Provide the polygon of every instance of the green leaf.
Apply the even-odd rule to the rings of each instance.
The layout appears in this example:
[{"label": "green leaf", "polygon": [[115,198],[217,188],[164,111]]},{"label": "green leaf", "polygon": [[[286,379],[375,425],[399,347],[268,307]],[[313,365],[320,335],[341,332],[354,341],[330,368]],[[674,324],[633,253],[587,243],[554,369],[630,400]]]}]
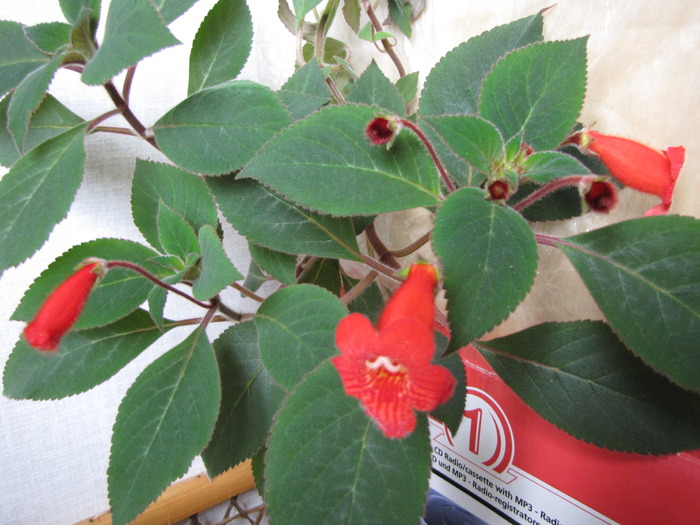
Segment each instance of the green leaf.
[{"label": "green leaf", "polygon": [[152,1],[167,24],[169,24],[183,14],[193,5],[198,1],[196,0],[154,0]]},{"label": "green leaf", "polygon": [[231,81],[231,82],[193,94],[165,114],[154,126],[155,137],[159,146],[172,161],[183,169],[213,175],[228,173],[241,168],[272,136],[290,123],[290,118],[286,110],[271,90],[261,85],[246,81]]},{"label": "green leaf", "polygon": [[56,355],[39,352],[29,346],[23,338],[17,342],[6,364],[3,379],[5,396],[15,399],[57,399],[84,392],[109,379],[140,354],[163,334],[144,310],[137,310],[128,316],[110,325],[104,327],[70,332],[62,339],[60,351]]},{"label": "green leaf", "polygon": [[582,106],[586,88],[586,37],[573,40],[538,43],[512,53],[500,60],[484,80],[479,109],[479,114],[496,125],[507,140],[523,132],[525,142],[537,150],[555,149],[564,140],[574,127]]},{"label": "green leaf", "polygon": [[69,46],[71,42],[71,35],[72,29],[71,25],[61,22],[47,22],[25,28],[25,34],[29,40],[37,46],[41,51],[51,54],[55,54]]},{"label": "green leaf", "polygon": [[[56,259],[34,282],[25,293],[11,319],[19,321],[27,321],[31,320],[48,295],[62,282],[74,272],[75,267],[87,258],[94,257],[110,260],[124,260],[138,264],[157,276],[163,267],[147,261],[158,254],[152,250],[136,242],[118,239],[97,239],[73,247]],[[111,268],[107,274],[100,282],[99,286],[92,291],[81,315],[73,329],[80,330],[110,324],[129,314],[146,300],[154,284],[136,272],[122,268]]]},{"label": "green leaf", "polygon": [[697,350],[700,328],[700,220],[679,216],[659,216],[621,222],[590,232],[566,238],[556,243],[573,264],[612,327],[626,345],[649,365],[684,388],[700,390],[700,354]]},{"label": "green leaf", "polygon": [[15,90],[10,101],[7,113],[8,121],[8,127],[20,151],[25,151],[24,143],[32,113],[43,99],[55,72],[61,66],[62,56],[57,56],[49,62],[39,67],[26,76],[20,83]]},{"label": "green leaf", "polygon": [[392,33],[384,31],[375,32],[373,26],[371,22],[367,22],[364,27],[363,26],[357,34],[358,38],[371,42],[376,42],[383,39],[393,38],[394,36]]},{"label": "green leaf", "polygon": [[295,19],[296,26],[298,29],[301,25],[305,16],[319,4],[322,0],[293,0],[293,4],[295,15]]},{"label": "green leaf", "polygon": [[41,52],[26,36],[22,24],[8,21],[0,21],[0,97],[17,86],[26,76],[49,61],[52,57]]},{"label": "green leaf", "polygon": [[430,415],[447,426],[453,436],[456,435],[463,419],[466,401],[466,390],[467,386],[465,366],[461,356],[457,352],[441,357],[444,353],[449,342],[445,336],[438,332],[435,332],[434,337],[436,341],[436,349],[434,359],[437,364],[448,369],[456,381],[453,393],[450,399],[433,410]]},{"label": "green leaf", "polygon": [[300,120],[317,110],[331,100],[330,92],[326,84],[321,70],[315,57],[314,57],[291,76],[279,90],[278,96],[289,112],[293,120]]},{"label": "green leaf", "polygon": [[320,523],[377,525],[418,523],[423,510],[430,471],[430,448],[426,417],[419,414],[417,429],[405,439],[387,439],[365,413],[357,400],[346,395],[337,372],[330,362],[325,362],[299,385],[277,416],[266,454],[266,500],[271,520],[293,525]]},{"label": "green leaf", "polygon": [[253,243],[249,243],[249,250],[252,257],[260,268],[279,281],[283,284],[290,285],[296,283],[296,272],[297,258],[295,255],[279,252]]},{"label": "green leaf", "polygon": [[[49,139],[82,124],[84,120],[69,110],[51,95],[47,94],[34,112],[29,123],[29,128],[25,138],[24,145],[26,152]],[[9,168],[21,155],[13,138],[8,129],[7,122],[7,109],[13,95],[7,95],[0,103],[0,164]]]},{"label": "green leaf", "polygon": [[212,438],[202,454],[209,476],[213,478],[251,456],[262,446],[270,431],[274,417],[286,394],[274,381],[262,363],[257,342],[257,332],[252,322],[246,322],[231,327],[224,332],[214,343],[220,376],[226,378],[222,383],[222,403]]},{"label": "green leaf", "polygon": [[0,253],[0,271],[20,263],[40,248],[48,237],[54,226],[66,216],[82,179],[85,160],[85,152],[83,141],[86,125],[80,125],[43,143],[28,153],[13,165],[9,172],[0,179],[0,245],[4,246]]},{"label": "green leaf", "polygon": [[374,60],[373,60],[355,83],[352,89],[348,94],[346,98],[347,102],[359,104],[365,104],[377,106],[393,114],[403,117],[406,113],[405,102],[399,91],[384,74],[380,69]]},{"label": "green leaf", "polygon": [[264,274],[262,269],[257,264],[255,260],[251,258],[249,265],[247,274],[243,285],[248,291],[254,292],[258,290],[263,284],[270,279]]},{"label": "green leaf", "polygon": [[190,55],[188,95],[233,79],[238,76],[246,62],[251,51],[253,34],[252,19],[245,0],[220,0],[209,12],[200,26],[194,39]]},{"label": "green leaf", "polygon": [[372,146],[365,134],[365,128],[375,116],[375,108],[347,104],[326,108],[289,127],[267,144],[244,169],[239,176],[254,178],[278,191],[291,200],[309,208],[336,215],[366,215],[438,204],[440,200],[438,175],[435,166],[418,140],[410,133],[400,133],[390,151],[383,147]]},{"label": "green leaf", "polygon": [[389,15],[394,24],[409,38],[412,36],[412,28],[411,24],[412,20],[412,5],[410,1],[406,0],[389,0]]},{"label": "green leaf", "polygon": [[417,96],[418,90],[419,73],[416,71],[398,79],[395,85],[404,100],[404,104],[409,104]]},{"label": "green leaf", "polygon": [[99,22],[101,0],[59,0],[60,7],[66,19],[74,28],[78,27],[87,17],[94,34],[94,30],[96,29]]},{"label": "green leaf", "polygon": [[451,194],[437,213],[433,234],[433,247],[442,264],[444,272],[444,285],[447,296],[451,334],[450,351],[454,351],[482,335],[502,321],[510,314],[525,296],[532,285],[537,269],[537,247],[534,236],[528,225],[521,216],[511,209],[486,200],[482,191],[475,188],[464,188]]},{"label": "green leaf", "polygon": [[362,11],[360,5],[360,0],[345,0],[343,3],[342,12],[346,22],[351,29],[356,33],[358,33],[360,28],[360,20]]},{"label": "green leaf", "polygon": [[85,67],[82,76],[83,82],[89,85],[105,84],[110,78],[144,58],[153,54],[160,50],[180,43],[169,31],[159,13],[149,0],[111,0],[105,26],[105,33],[100,46]]},{"label": "green leaf", "polygon": [[559,178],[577,175],[587,175],[591,173],[583,164],[571,156],[560,152],[548,151],[550,152],[537,152],[527,157],[522,164],[523,173],[522,176],[538,184],[545,184]]},{"label": "green leaf", "polygon": [[700,444],[700,396],[682,389],[654,372],[633,356],[604,322],[581,321],[570,323],[545,323],[503,338],[475,343],[477,347],[504,381],[529,405],[543,417],[560,428],[580,439],[608,449],[647,454],[666,454],[698,448]]},{"label": "green leaf", "polygon": [[192,253],[198,253],[199,247],[197,236],[194,230],[181,215],[176,212],[160,200],[157,215],[157,220],[160,244],[166,253],[172,255],[177,255],[183,258]]},{"label": "green leaf", "polygon": [[185,474],[195,456],[200,453],[209,441],[217,418],[221,392],[218,369],[214,353],[203,328],[200,327],[179,344],[147,367],[130,387],[120,405],[113,431],[108,473],[108,490],[114,524],[125,524],[131,521],[153,501],[172,481]]},{"label": "green leaf", "polygon": [[284,253],[313,255],[325,257],[347,258],[358,260],[360,255],[351,218],[341,218],[318,214],[296,205],[281,197],[271,190],[253,180],[239,179],[228,177],[207,178],[208,185],[219,205],[221,212],[237,231],[251,242]]},{"label": "green leaf", "polygon": [[298,279],[299,284],[311,284],[319,286],[331,292],[336,296],[340,296],[342,282],[341,281],[341,273],[339,259],[314,258],[307,263]]},{"label": "green leaf", "polygon": [[530,16],[492,29],[468,40],[447,53],[429,73],[422,91],[419,112],[422,117],[461,114],[473,114],[477,113],[482,82],[494,65],[504,56],[512,51],[542,40],[543,18],[541,12],[536,15]]},{"label": "green leaf", "polygon": [[[520,211],[524,218],[529,221],[558,221],[580,216],[583,212],[582,200],[578,187],[565,187],[546,195]],[[533,183],[525,181],[519,185],[518,190],[514,193],[509,201],[510,206],[519,202],[540,187]]]},{"label": "green leaf", "polygon": [[204,301],[214,296],[234,282],[244,278],[242,274],[237,270],[225,252],[220,239],[213,227],[204,225],[199,231],[199,242],[201,253],[201,273],[193,284],[193,294],[195,298]]},{"label": "green leaf", "polygon": [[144,161],[137,158],[132,187],[131,200],[132,214],[137,227],[151,245],[162,251],[158,233],[157,216],[160,202],[177,211],[196,232],[204,225],[218,226],[218,219],[216,205],[203,180],[199,177],[170,165]]},{"label": "green leaf", "polygon": [[336,353],[335,340],[335,330],[338,323],[348,313],[345,307],[333,294],[319,287],[311,285],[295,285],[278,290],[266,299],[260,307],[254,319],[263,363],[278,384],[289,391],[299,382],[304,375],[315,368],[320,362]]},{"label": "green leaf", "polygon": [[490,173],[495,162],[504,158],[504,144],[500,132],[489,122],[478,117],[469,115],[450,115],[448,116],[428,117],[421,120],[429,126],[441,137],[452,152],[460,157],[477,169],[485,173]]}]

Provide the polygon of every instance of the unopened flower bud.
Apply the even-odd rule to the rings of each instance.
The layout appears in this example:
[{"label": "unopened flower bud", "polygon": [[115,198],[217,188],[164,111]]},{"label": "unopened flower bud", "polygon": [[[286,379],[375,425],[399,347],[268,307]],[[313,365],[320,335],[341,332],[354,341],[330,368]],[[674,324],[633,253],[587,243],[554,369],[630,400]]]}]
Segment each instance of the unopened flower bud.
[{"label": "unopened flower bud", "polygon": [[392,145],[395,138],[400,130],[400,123],[396,119],[379,116],[373,119],[366,128],[365,133],[373,145],[379,145],[388,144],[388,148]]},{"label": "unopened flower bud", "polygon": [[86,301],[97,280],[105,274],[106,270],[105,261],[93,259],[85,260],[79,269],[53,291],[39,310],[35,317],[24,329],[24,335],[29,345],[40,350],[49,351],[56,351],[62,338],[76,322],[82,311]]},{"label": "unopened flower bud", "polygon": [[608,181],[596,179],[589,182],[582,187],[582,195],[587,205],[590,210],[599,213],[609,213],[614,207],[618,201],[617,192],[615,186]]},{"label": "unopened flower bud", "polygon": [[512,189],[510,185],[507,181],[499,179],[487,183],[487,190],[491,200],[498,202],[505,202],[509,198],[512,193]]}]

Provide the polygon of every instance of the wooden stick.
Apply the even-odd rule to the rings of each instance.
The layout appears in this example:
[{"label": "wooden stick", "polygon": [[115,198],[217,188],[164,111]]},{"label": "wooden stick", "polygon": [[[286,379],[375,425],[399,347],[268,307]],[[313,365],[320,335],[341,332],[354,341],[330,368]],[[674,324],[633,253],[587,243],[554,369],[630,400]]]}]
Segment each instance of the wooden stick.
[{"label": "wooden stick", "polygon": [[[182,480],[172,485],[140,515],[129,525],[155,525],[176,523],[255,487],[250,459],[210,481],[206,473]],[[112,521],[111,513],[107,512],[81,521],[74,525],[111,525]]]}]

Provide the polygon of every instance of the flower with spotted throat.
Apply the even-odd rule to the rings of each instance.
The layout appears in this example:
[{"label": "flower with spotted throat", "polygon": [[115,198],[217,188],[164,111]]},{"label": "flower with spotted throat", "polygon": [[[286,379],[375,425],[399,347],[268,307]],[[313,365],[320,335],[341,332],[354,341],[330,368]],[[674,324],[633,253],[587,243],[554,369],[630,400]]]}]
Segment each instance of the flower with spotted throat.
[{"label": "flower with spotted throat", "polygon": [[415,410],[429,412],[452,397],[455,381],[448,369],[430,363],[436,348],[433,337],[434,321],[434,292],[437,282],[437,273],[433,265],[415,264],[410,269],[406,280],[388,302],[375,329],[369,319],[359,313],[353,313],[341,320],[336,331],[336,342],[341,354],[331,360],[341,376],[346,393],[360,400],[367,414],[374,420],[388,438],[403,438],[416,428]]}]

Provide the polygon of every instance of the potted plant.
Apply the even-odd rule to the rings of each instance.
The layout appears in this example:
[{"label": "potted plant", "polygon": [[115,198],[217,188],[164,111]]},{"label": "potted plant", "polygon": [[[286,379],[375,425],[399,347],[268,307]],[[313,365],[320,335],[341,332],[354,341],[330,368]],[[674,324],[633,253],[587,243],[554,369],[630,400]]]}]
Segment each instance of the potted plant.
[{"label": "potted plant", "polygon": [[[11,168],[1,181],[3,269],[13,267],[38,250],[72,204],[85,168],[85,136],[113,132],[136,136],[166,158],[156,162],[140,156],[130,179],[132,215],[143,241],[99,238],[71,247],[40,274],[18,303],[12,319],[27,323],[4,368],[4,394],[11,398],[44,399],[76,395],[108,379],[171,329],[190,325],[189,333],[145,368],[122,398],[114,427],[107,481],[114,522],[129,523],[200,455],[212,478],[250,457],[273,523],[412,523],[421,516],[430,473],[428,417],[436,418],[456,433],[463,414],[466,379],[458,350],[473,344],[520,397],[546,418],[580,439],[611,449],[658,455],[692,449],[700,445],[700,365],[695,343],[700,325],[699,220],[670,213],[675,185],[686,156],[681,145],[661,150],[579,121],[586,90],[586,39],[544,40],[544,10],[498,26],[455,47],[426,75],[419,94],[419,72],[408,72],[395,50],[395,31],[408,35],[422,8],[417,3],[388,1],[386,25],[368,0],[279,2],[279,17],[298,38],[297,69],[279,90],[238,78],[252,46],[252,20],[245,1],[219,0],[203,20],[189,54],[188,95],[148,126],[128,102],[138,63],[177,42],[167,27],[196,2],[111,1],[99,43],[100,1],[60,1],[65,21],[31,26],[3,21],[0,30],[8,45],[2,73],[3,161]],[[503,323],[532,290],[541,258],[555,252],[568,259],[601,311],[600,319],[539,323],[504,335]],[[86,86],[103,86],[115,109],[87,121],[46,92],[58,69],[73,71]],[[645,215],[573,234],[551,234],[551,223],[614,210],[622,185],[658,197]],[[374,61],[360,73],[353,68],[349,45],[329,35],[338,23],[347,23],[362,41],[389,55],[399,80],[391,81]],[[223,231],[232,228],[247,240],[252,264],[243,269],[223,242]],[[199,318],[171,319],[164,314],[167,296],[177,295],[202,309]],[[221,294],[230,287],[260,303],[245,312],[231,308]],[[104,121],[121,114],[129,128],[114,127]],[[215,337],[207,330],[216,322],[228,327]],[[113,78],[126,69],[124,84],[118,87]]]}]

